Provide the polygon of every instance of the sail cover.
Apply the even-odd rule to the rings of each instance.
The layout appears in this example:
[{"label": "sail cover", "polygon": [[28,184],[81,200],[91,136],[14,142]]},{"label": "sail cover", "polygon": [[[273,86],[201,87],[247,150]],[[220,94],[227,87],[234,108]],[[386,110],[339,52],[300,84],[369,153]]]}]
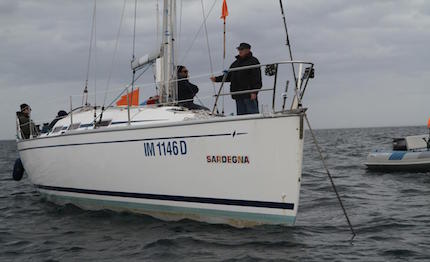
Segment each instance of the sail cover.
[{"label": "sail cover", "polygon": [[131,66],[132,70],[137,70],[149,63],[151,63],[160,57],[160,52],[152,52],[154,53],[147,54],[137,59],[135,59],[131,62]]}]

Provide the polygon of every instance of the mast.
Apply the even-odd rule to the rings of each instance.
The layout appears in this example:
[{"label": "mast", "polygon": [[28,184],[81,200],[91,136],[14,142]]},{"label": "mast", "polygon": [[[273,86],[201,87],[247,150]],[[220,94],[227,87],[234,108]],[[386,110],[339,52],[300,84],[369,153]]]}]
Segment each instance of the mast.
[{"label": "mast", "polygon": [[176,85],[172,84],[173,79],[175,70],[174,59],[174,39],[175,14],[175,0],[164,0],[163,11],[163,31],[162,62],[162,68],[161,66],[162,74],[162,82],[159,95],[161,103],[167,103],[176,100]]}]

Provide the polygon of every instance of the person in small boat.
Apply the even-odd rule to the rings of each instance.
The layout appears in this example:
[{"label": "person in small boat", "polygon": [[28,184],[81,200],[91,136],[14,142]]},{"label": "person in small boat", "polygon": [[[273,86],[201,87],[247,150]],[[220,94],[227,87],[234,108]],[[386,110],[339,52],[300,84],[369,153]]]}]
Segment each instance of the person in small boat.
[{"label": "person in small boat", "polygon": [[[261,69],[259,68],[229,72],[226,78],[225,82],[230,82],[230,92],[235,92],[259,89],[261,89],[262,85]],[[259,113],[257,91],[256,92],[241,94],[232,94],[232,97],[236,102],[237,115],[251,114],[255,114]],[[231,64],[230,69],[235,68],[260,64],[259,60],[255,57],[253,55],[251,51],[251,45],[247,43],[242,43],[237,47],[238,53],[235,61]],[[216,82],[222,82],[224,76],[222,74],[221,76],[211,77],[211,81]]]},{"label": "person in small boat", "polygon": [[193,100],[194,100],[195,95],[199,92],[199,88],[188,80],[188,70],[185,66],[179,65],[178,67],[177,65],[178,91],[178,101],[180,101],[178,104],[191,110],[198,110],[200,109],[205,110],[209,110],[209,109],[203,106],[195,104]]},{"label": "person in small boat", "polygon": [[39,129],[30,118],[31,112],[31,108],[27,103],[26,105],[25,103],[20,105],[20,110],[17,114],[21,132],[21,135],[23,139],[29,139],[31,134],[34,138],[38,136],[40,132]]},{"label": "person in small boat", "polygon": [[62,119],[68,115],[66,111],[62,110],[58,111],[57,115],[53,121],[52,120],[48,127],[48,130],[51,131],[52,129],[58,121]]}]

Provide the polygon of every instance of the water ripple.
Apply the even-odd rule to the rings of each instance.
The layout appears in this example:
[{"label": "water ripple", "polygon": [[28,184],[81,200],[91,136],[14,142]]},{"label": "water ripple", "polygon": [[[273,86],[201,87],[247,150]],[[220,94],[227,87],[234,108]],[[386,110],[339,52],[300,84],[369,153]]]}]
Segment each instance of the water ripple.
[{"label": "water ripple", "polygon": [[426,127],[404,127],[396,128],[343,129],[339,130],[317,130],[316,134],[323,148],[327,163],[357,233],[355,240],[350,242],[351,235],[336,198],[311,140],[305,140],[302,187],[299,211],[295,227],[259,226],[254,228],[238,229],[223,225],[213,225],[187,220],[172,222],[161,221],[147,216],[107,211],[84,211],[72,205],[58,206],[42,200],[37,192],[27,179],[17,182],[13,181],[10,174],[17,155],[15,141],[1,141],[0,153],[0,261],[121,261],[125,260],[136,261],[259,261],[263,260],[272,261],[358,261],[429,260],[430,256],[430,173],[398,173],[368,172],[363,165],[366,155],[376,147],[390,148],[390,137],[427,133]]}]

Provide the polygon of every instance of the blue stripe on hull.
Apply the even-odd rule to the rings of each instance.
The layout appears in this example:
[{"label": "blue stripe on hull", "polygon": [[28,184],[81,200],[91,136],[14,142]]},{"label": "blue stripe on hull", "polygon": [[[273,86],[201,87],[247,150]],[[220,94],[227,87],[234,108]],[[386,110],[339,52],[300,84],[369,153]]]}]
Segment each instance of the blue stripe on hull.
[{"label": "blue stripe on hull", "polygon": [[110,200],[105,200],[59,195],[55,195],[44,192],[41,192],[44,197],[55,203],[71,203],[81,207],[92,207],[96,209],[108,209],[116,211],[126,211],[145,214],[158,218],[175,217],[179,219],[187,218],[204,222],[219,221],[219,219],[224,219],[227,224],[241,227],[262,224],[293,225],[295,222],[296,217],[294,216],[267,214],[244,212],[198,208],[180,207],[176,206],[160,205]]},{"label": "blue stripe on hull", "polygon": [[62,187],[39,185],[35,185],[37,188],[46,190],[64,192],[86,194],[92,195],[109,196],[130,198],[155,200],[172,201],[185,202],[207,204],[227,205],[234,206],[238,206],[257,207],[279,209],[294,210],[294,203],[275,202],[250,200],[228,199],[219,198],[199,197],[190,196],[168,195],[156,194],[140,193],[128,192],[110,191],[98,190],[75,188]]},{"label": "blue stripe on hull", "polygon": [[404,156],[406,153],[406,151],[394,151],[389,158],[389,160],[402,160]]}]

